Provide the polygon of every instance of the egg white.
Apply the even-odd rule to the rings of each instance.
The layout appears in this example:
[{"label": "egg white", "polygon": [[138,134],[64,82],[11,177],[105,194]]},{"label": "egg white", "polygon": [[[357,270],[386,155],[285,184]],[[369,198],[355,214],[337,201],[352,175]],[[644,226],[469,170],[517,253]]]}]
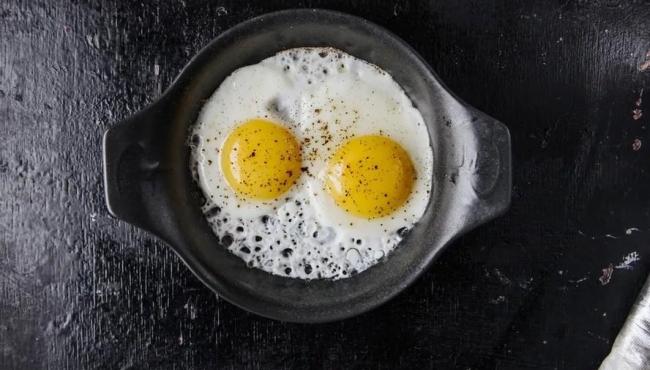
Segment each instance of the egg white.
[{"label": "egg white", "polygon": [[[302,48],[283,51],[257,64],[241,68],[227,77],[206,103],[191,134],[192,160],[196,168],[195,177],[207,200],[204,210],[216,234],[229,249],[252,266],[280,275],[302,278],[341,278],[366,269],[384,257],[400,243],[402,231],[409,229],[419,220],[428,204],[432,185],[433,156],[428,132],[421,115],[401,88],[388,73],[369,63],[332,48]],[[353,136],[382,134],[398,142],[411,157],[417,175],[411,195],[405,204],[389,216],[370,220],[354,216],[337,206],[325,189],[324,176],[328,159],[343,142]],[[236,195],[226,182],[219,167],[219,149],[234,127],[252,118],[265,118],[287,127],[302,144],[302,166],[306,169],[295,186],[276,200],[264,202],[244,199]]]}]

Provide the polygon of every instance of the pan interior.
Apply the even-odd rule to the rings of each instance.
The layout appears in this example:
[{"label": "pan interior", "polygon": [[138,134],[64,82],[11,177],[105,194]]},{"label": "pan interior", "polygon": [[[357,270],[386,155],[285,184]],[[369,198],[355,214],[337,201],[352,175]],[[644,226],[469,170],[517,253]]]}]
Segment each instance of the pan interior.
[{"label": "pan interior", "polygon": [[[172,229],[167,231],[167,238],[177,252],[201,280],[228,300],[258,314],[284,320],[307,322],[326,321],[350,316],[367,310],[387,300],[413,281],[434,256],[458,231],[454,205],[457,190],[446,178],[445,170],[455,158],[450,154],[456,138],[444,123],[450,113],[450,96],[438,82],[424,62],[403,42],[379,27],[361,19],[330,11],[295,10],[270,14],[243,23],[220,36],[195,57],[177,79],[161,101],[169,105],[170,112],[165,134],[160,135],[167,169],[163,183]],[[333,47],[379,66],[390,74],[405,91],[420,111],[427,126],[434,157],[433,191],[425,214],[397,248],[384,261],[353,277],[336,281],[289,279],[246,267],[244,262],[220,245],[201,212],[202,195],[191,177],[187,136],[205,101],[228,75],[238,68],[256,63],[284,49],[309,46]]]}]

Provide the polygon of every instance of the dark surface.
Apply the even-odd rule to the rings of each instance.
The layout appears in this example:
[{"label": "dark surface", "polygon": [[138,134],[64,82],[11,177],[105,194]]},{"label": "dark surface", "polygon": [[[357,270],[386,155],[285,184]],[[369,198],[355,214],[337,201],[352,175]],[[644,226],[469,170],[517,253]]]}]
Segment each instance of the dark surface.
[{"label": "dark surface", "polygon": [[[419,277],[450,241],[504,213],[511,200],[511,147],[508,130],[502,123],[457,101],[436,79],[427,65],[405,43],[378,26],[360,18],[329,10],[295,9],[266,14],[241,23],[218,37],[194,57],[162,97],[123,123],[112,127],[105,133],[103,142],[105,187],[108,208],[111,215],[147,230],[167,242],[201,281],[229,302],[265,317],[291,322],[322,323],[350,317],[374,308],[392,298]],[[305,46],[323,46],[337,48],[382,67],[406,90],[418,108],[427,126],[435,160],[429,203],[417,226],[410,230],[391,256],[367,271],[339,281],[290,279],[250,267],[220,243],[200,210],[206,200],[192,178],[187,134],[197,120],[205,102],[233,71],[258,62],[283,50]]]},{"label": "dark surface", "polygon": [[[279,368],[306,366],[329,368],[355,367],[520,368],[594,369],[605,356],[650,268],[650,141],[646,145],[648,114],[634,120],[632,110],[647,107],[650,96],[636,106],[643,89],[650,91],[650,71],[640,71],[650,45],[650,3],[639,1],[486,2],[482,1],[439,2],[428,6],[422,2],[356,2],[281,1],[252,3],[160,1],[145,4],[126,2],[3,1],[0,6],[0,368],[258,367]],[[107,217],[101,180],[101,135],[104,130],[155,100],[191,56],[223,30],[254,15],[291,6],[320,6],[364,16],[398,34],[422,54],[450,88],[469,103],[508,124],[513,138],[514,172],[513,204],[509,213],[454,243],[412,287],[377,310],[349,320],[325,325],[286,324],[256,317],[219,299],[193,277],[166,245],[133,227]],[[600,283],[601,269],[620,263],[632,251],[642,258],[629,269],[614,269],[610,282]]]}]

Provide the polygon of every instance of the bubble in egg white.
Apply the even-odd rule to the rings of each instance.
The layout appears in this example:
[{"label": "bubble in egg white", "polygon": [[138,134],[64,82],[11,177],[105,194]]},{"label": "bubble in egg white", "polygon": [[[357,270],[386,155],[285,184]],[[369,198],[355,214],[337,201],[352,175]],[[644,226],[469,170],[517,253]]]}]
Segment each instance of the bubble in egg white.
[{"label": "bubble in egg white", "polygon": [[[225,80],[206,103],[190,135],[192,172],[206,199],[203,212],[222,245],[239,257],[249,266],[278,275],[304,279],[330,278],[339,280],[361,272],[385,258],[398,246],[404,235],[420,218],[429,202],[433,162],[428,133],[421,115],[398,84],[384,70],[333,48],[300,48],[283,51],[257,64],[238,69]],[[358,135],[380,133],[397,141],[410,155],[417,173],[411,196],[407,203],[390,216],[371,220],[354,217],[338,207],[324,189],[322,175],[328,158],[343,141]],[[304,170],[297,184],[281,197],[272,201],[251,201],[237,197],[220,173],[218,150],[234,127],[252,118],[264,118],[286,126],[302,144]]]}]

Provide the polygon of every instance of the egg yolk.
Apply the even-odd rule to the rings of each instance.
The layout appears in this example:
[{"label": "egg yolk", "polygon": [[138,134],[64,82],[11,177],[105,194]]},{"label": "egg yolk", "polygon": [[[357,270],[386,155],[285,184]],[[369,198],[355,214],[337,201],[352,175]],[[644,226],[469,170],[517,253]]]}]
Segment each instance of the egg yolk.
[{"label": "egg yolk", "polygon": [[301,151],[300,146],[293,134],[285,128],[268,120],[260,119],[252,119],[235,128],[226,139],[222,147],[220,155],[221,168],[226,181],[238,195],[248,199],[269,200],[276,199],[292,187],[300,176],[301,168]]},{"label": "egg yolk", "polygon": [[334,154],[328,162],[325,182],[327,190],[339,206],[352,214],[368,219],[372,219],[389,215],[399,208],[408,198],[411,192],[415,178],[415,171],[411,160],[407,152],[396,142],[386,137],[377,135],[356,137],[344,143]]}]

